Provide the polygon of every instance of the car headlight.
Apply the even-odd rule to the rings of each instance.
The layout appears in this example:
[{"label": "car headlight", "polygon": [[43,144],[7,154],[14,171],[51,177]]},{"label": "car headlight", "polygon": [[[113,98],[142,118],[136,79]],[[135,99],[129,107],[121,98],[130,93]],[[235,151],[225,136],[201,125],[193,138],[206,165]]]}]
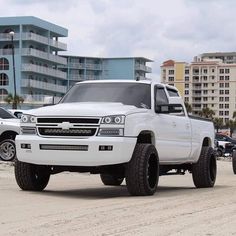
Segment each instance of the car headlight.
[{"label": "car headlight", "polygon": [[115,116],[107,116],[102,118],[101,123],[102,124],[124,124],[125,122],[125,116],[123,115],[117,115]]},{"label": "car headlight", "polygon": [[21,117],[21,123],[36,123],[36,117],[35,116],[23,114]]}]

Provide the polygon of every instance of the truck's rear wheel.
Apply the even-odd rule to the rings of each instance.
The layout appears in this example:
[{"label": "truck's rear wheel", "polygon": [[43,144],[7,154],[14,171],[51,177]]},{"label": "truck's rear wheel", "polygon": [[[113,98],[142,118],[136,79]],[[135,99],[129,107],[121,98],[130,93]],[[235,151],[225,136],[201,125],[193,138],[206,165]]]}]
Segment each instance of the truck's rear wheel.
[{"label": "truck's rear wheel", "polygon": [[217,171],[217,167],[216,158],[214,154],[214,151],[212,147],[202,147],[201,153],[199,159],[197,163],[193,164],[192,170],[192,174],[194,185],[198,188],[200,188],[213,187],[215,183]]},{"label": "truck's rear wheel", "polygon": [[232,158],[232,165],[234,174],[236,174],[236,151],[233,151]]},{"label": "truck's rear wheel", "polygon": [[113,186],[117,186],[121,185],[122,181],[123,183],[124,178],[115,176],[116,175],[104,174],[100,174],[100,177],[104,185]]},{"label": "truck's rear wheel", "polygon": [[50,178],[50,174],[49,169],[48,167],[44,166],[35,165],[18,161],[17,159],[15,162],[15,175],[16,181],[18,185],[22,190],[37,191],[41,191],[46,187],[48,183]]},{"label": "truck's rear wheel", "polygon": [[138,196],[138,195],[142,196],[147,195],[153,195],[156,191],[158,183],[159,177],[159,160],[157,152],[154,146],[150,144],[137,144],[134,151],[132,158],[128,164],[126,170],[126,180],[127,188],[130,194]]}]

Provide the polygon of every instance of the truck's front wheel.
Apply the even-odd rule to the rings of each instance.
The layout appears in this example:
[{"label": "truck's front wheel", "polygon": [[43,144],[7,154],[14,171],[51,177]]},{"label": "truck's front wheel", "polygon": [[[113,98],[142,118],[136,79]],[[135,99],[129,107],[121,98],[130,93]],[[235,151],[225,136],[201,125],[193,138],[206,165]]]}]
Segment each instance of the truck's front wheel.
[{"label": "truck's front wheel", "polygon": [[121,185],[122,181],[123,183],[124,178],[115,176],[116,175],[104,174],[100,174],[100,177],[104,185],[113,186],[117,186]]},{"label": "truck's front wheel", "polygon": [[236,174],[236,151],[233,151],[232,158],[232,165],[234,174]]},{"label": "truck's front wheel", "polygon": [[213,187],[215,183],[217,170],[217,166],[216,159],[213,148],[211,147],[202,147],[201,153],[199,159],[197,163],[193,164],[192,171],[192,175],[194,183],[197,188],[200,188]]},{"label": "truck's front wheel", "polygon": [[37,191],[42,191],[47,185],[49,181],[50,176],[50,172],[48,167],[44,166],[35,165],[18,161],[17,159],[15,162],[15,175],[16,181],[18,185],[22,190]]},{"label": "truck's front wheel", "polygon": [[157,152],[154,146],[150,144],[137,144],[134,151],[132,158],[128,164],[126,170],[126,182],[128,191],[132,195],[140,196],[149,195],[153,195],[156,191],[159,178],[159,160]]}]

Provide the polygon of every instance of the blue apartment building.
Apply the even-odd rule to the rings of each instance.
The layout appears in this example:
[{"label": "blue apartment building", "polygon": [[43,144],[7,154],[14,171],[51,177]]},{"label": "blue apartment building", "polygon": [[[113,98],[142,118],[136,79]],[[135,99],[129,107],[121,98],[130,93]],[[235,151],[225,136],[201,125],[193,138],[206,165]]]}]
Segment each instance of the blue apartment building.
[{"label": "blue apartment building", "polygon": [[147,63],[152,62],[152,60],[142,57],[134,57],[112,58],[85,57],[77,56],[64,56],[67,60],[67,65],[63,66],[62,70],[67,73],[68,84],[68,88],[72,86],[77,82],[87,80],[102,80],[100,79],[108,80],[115,79],[140,80],[147,79],[146,74],[152,72],[151,67],[147,66]]},{"label": "blue apartment building", "polygon": [[77,82],[86,80],[115,79],[128,79],[133,80],[140,79],[147,79],[146,74],[151,72],[151,68],[145,64],[153,61],[143,57],[115,58],[109,58],[70,56],[61,55],[60,52],[67,50],[67,44],[60,42],[60,37],[68,37],[68,30],[64,28],[33,16],[23,16],[21,17],[0,17],[0,106],[6,106],[5,98],[10,94],[14,95],[13,50],[14,49],[15,72],[16,88],[16,94],[24,98],[23,107],[31,108],[43,105],[46,97],[53,96],[56,100],[64,95],[69,88]]},{"label": "blue apartment building", "polygon": [[[67,90],[67,74],[58,69],[59,66],[67,65],[67,60],[59,55],[58,57],[58,51],[67,51],[67,45],[59,41],[59,37],[67,37],[68,33],[67,29],[37,18],[29,16],[30,17],[0,17],[0,103],[3,103],[4,99],[9,93],[14,94],[13,62],[12,51],[12,42],[13,40],[14,48],[16,89],[16,93],[25,99],[25,104],[37,103],[41,104],[45,96],[55,96],[61,97]],[[13,39],[9,32],[14,32]]]}]

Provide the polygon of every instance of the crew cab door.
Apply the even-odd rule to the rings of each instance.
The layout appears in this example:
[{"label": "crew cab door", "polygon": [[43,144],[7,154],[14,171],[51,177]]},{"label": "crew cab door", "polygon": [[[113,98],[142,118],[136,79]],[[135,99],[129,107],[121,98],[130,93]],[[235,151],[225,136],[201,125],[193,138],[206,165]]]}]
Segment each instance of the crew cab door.
[{"label": "crew cab door", "polygon": [[[186,115],[184,110],[182,106],[182,110],[178,113],[162,113],[156,112],[155,120],[156,138],[156,145],[159,156],[161,162],[171,162],[175,161],[177,162],[186,160],[189,158],[191,150],[191,126],[190,119]],[[167,93],[164,87],[156,86],[154,89],[155,102],[155,106],[160,105],[169,104],[169,100],[170,96]]]}]

